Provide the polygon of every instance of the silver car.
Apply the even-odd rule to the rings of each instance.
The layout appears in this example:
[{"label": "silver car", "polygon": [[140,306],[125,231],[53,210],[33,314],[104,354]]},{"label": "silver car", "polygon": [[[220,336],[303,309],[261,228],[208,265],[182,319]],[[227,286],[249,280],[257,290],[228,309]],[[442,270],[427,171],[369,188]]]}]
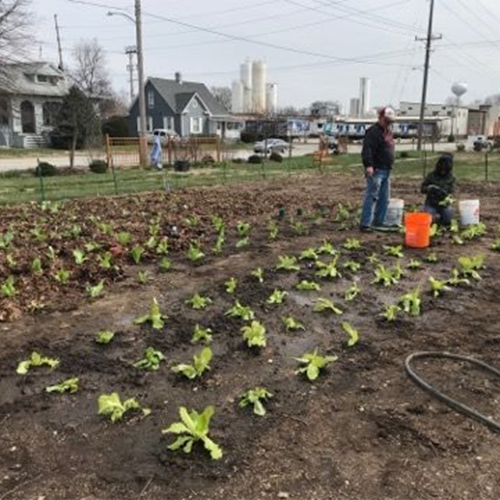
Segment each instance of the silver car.
[{"label": "silver car", "polygon": [[274,153],[278,153],[282,154],[289,150],[290,145],[285,140],[271,138],[264,141],[257,142],[254,146],[254,153],[265,153],[269,154]]}]

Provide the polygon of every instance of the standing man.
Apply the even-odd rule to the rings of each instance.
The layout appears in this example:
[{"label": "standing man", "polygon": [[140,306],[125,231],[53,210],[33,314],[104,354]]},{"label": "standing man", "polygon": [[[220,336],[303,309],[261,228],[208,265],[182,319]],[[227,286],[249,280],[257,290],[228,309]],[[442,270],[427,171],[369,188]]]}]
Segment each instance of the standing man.
[{"label": "standing man", "polygon": [[383,229],[390,198],[390,176],[392,167],[394,163],[394,138],[391,128],[395,118],[395,111],[388,106],[379,110],[378,115],[378,122],[367,131],[363,144],[362,157],[367,185],[363,205],[360,226],[361,231],[370,231],[374,229]]}]

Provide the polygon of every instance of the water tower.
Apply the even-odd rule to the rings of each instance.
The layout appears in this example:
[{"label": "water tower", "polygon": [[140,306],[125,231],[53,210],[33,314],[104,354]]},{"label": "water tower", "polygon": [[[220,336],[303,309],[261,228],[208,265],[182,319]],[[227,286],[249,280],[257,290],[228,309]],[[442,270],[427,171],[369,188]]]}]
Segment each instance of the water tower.
[{"label": "water tower", "polygon": [[460,106],[460,100],[463,95],[468,91],[468,84],[461,82],[457,82],[452,85],[451,89],[456,98],[455,107],[455,112],[453,113],[454,117],[454,124],[452,124],[452,134],[457,136],[459,131],[458,122],[458,109]]}]

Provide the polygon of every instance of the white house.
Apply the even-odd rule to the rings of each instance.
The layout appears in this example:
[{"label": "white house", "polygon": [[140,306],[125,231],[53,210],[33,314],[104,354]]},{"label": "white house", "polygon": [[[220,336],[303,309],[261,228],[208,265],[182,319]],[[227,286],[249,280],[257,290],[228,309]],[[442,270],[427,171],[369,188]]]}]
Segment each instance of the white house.
[{"label": "white house", "polygon": [[69,90],[70,85],[64,73],[51,63],[37,62],[5,65],[1,70],[0,77],[0,146],[25,148],[46,146],[48,142],[48,133],[52,130],[62,102]]}]

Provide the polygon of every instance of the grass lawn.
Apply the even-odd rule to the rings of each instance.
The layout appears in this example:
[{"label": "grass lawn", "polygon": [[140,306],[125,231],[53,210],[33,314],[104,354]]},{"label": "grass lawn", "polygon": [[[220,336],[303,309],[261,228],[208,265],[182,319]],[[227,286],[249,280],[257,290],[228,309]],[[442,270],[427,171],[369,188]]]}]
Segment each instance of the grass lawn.
[{"label": "grass lawn", "polygon": [[[226,183],[231,184],[255,181],[283,176],[320,173],[318,168],[313,166],[312,157],[293,157],[280,163],[270,162],[260,165],[225,163],[204,169],[194,169],[190,172],[181,174],[169,171],[159,172],[135,168],[117,170],[114,177],[112,172],[105,174],[96,174],[85,172],[43,179],[43,188],[44,198],[48,200],[142,192],[147,191],[213,185]],[[13,204],[42,200],[42,186],[40,180],[34,176],[32,172],[11,172],[0,176],[0,204]],[[455,174],[457,178],[481,181],[485,181],[485,156],[477,154],[460,154],[455,157]],[[343,155],[334,157],[322,167],[324,173],[336,172],[360,177],[362,169],[359,155]],[[424,171],[424,162],[411,153],[409,158],[397,159],[394,171],[394,176],[422,178]],[[489,156],[489,181],[500,181],[500,154]],[[438,154],[427,158],[426,172],[432,169]]]}]

